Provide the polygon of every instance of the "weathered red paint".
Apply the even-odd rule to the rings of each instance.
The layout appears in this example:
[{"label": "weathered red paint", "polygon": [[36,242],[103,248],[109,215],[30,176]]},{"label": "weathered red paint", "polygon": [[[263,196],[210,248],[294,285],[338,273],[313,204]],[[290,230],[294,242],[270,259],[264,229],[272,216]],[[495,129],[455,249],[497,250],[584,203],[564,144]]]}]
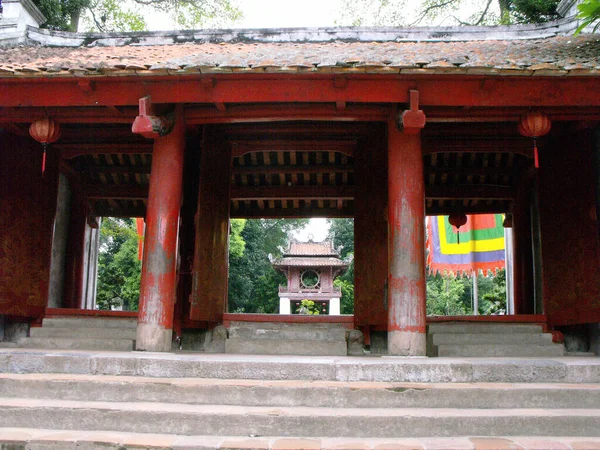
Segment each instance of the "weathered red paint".
[{"label": "weathered red paint", "polygon": [[154,114],[154,109],[151,100],[151,96],[140,98],[139,103],[139,114],[135,119],[132,126],[132,132],[135,134],[139,134],[149,139],[153,139],[169,133],[173,125],[173,121],[162,116],[158,116]]},{"label": "weathered red paint", "polygon": [[425,196],[423,170],[423,160],[419,133],[408,134],[399,132],[393,118],[388,121],[388,194],[389,198],[388,211],[389,266],[388,285],[388,331],[405,331],[421,333],[426,332],[424,226],[425,216]]},{"label": "weathered red paint", "polygon": [[419,89],[421,105],[456,106],[522,106],[600,106],[600,85],[595,77],[516,77],[448,76],[430,75],[405,77],[385,75],[362,75],[348,76],[346,86],[337,89],[332,82],[332,75],[299,76],[244,74],[243,76],[221,75],[212,77],[212,82],[206,89],[198,89],[199,82],[205,78],[196,76],[166,77],[119,77],[98,79],[93,92],[83,92],[77,84],[77,79],[67,80],[60,78],[5,79],[0,106],[13,107],[36,106],[86,106],[109,105],[137,105],[140,98],[150,95],[155,103],[215,103],[322,102],[335,104],[341,98],[348,103],[407,103],[409,89]]},{"label": "weathered red paint", "polygon": [[183,121],[178,119],[171,134],[155,139],[146,220],[146,229],[140,291],[138,322],[146,324],[157,324],[167,329],[172,329],[177,277],[177,248],[179,216],[182,194],[182,178],[184,149],[185,145]]}]

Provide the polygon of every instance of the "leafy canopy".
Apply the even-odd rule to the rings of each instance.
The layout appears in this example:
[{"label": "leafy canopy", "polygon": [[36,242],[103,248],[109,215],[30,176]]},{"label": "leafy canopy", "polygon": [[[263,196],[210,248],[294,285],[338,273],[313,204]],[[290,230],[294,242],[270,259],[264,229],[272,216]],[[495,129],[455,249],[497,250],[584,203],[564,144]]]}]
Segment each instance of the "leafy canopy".
[{"label": "leafy canopy", "polygon": [[486,0],[482,1],[472,0],[422,0],[415,9],[416,2],[408,0],[343,0],[337,25],[364,26],[401,26],[434,25],[489,25],[521,23],[539,23],[557,18],[557,12],[556,8],[560,0]]},{"label": "leafy canopy", "polygon": [[88,0],[33,0],[38,7],[48,20],[43,26],[50,29],[69,31],[78,31],[81,17],[84,31],[100,32],[121,31],[143,31],[147,29],[146,15],[150,13],[159,14],[166,19],[173,20],[177,29],[227,27],[241,19],[242,15],[241,11],[236,5],[235,0]]}]

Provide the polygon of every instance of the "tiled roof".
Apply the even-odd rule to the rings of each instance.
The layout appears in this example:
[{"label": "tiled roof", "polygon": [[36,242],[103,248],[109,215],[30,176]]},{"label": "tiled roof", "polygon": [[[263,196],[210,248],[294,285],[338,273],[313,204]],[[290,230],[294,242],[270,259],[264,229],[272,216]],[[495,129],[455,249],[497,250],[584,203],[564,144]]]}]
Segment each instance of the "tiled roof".
[{"label": "tiled roof", "polygon": [[338,258],[332,257],[284,257],[273,262],[274,267],[347,267],[349,263]]},{"label": "tiled roof", "polygon": [[316,242],[311,241],[307,242],[290,242],[290,248],[285,254],[285,256],[311,256],[324,255],[333,256],[337,257],[338,255],[332,248],[331,241]]},{"label": "tiled roof", "polygon": [[561,36],[530,40],[476,40],[461,42],[349,42],[341,40],[327,42],[191,43],[164,45],[83,46],[77,47],[27,46],[0,47],[0,77],[25,77],[68,76],[169,75],[227,73],[345,73],[416,74],[477,74],[558,75],[598,75],[600,71],[600,35],[581,35],[577,37]]}]

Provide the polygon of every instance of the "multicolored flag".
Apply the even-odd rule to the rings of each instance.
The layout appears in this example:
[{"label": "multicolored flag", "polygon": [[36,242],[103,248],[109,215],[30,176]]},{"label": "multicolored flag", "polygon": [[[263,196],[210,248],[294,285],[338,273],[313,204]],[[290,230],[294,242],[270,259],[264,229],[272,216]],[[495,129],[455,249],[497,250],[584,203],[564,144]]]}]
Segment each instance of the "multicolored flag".
[{"label": "multicolored flag", "polygon": [[430,273],[449,272],[457,274],[470,274],[479,270],[495,272],[499,269],[504,268],[505,252],[505,246],[503,220],[503,214],[478,214],[467,216],[467,223],[458,230],[449,223],[448,216],[435,216],[429,217],[427,228],[427,245],[428,253],[427,262]]}]

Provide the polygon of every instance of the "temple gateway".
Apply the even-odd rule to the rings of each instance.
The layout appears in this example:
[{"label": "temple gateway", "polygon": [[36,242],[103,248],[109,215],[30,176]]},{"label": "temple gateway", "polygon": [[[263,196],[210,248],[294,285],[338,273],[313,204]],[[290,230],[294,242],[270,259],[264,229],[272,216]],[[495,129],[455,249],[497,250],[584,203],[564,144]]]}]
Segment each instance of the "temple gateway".
[{"label": "temple gateway", "polygon": [[[96,34],[65,33],[36,28],[44,19],[29,2],[8,1],[0,29],[0,311],[4,336],[30,335],[21,345],[63,345],[65,341],[47,334],[51,320],[99,316],[134,322],[135,335],[122,348],[165,352],[173,349],[173,338],[202,332],[215,338],[207,345],[217,351],[232,321],[265,322],[271,318],[227,314],[228,236],[230,218],[353,217],[355,224],[355,303],[353,316],[335,316],[339,303],[330,282],[339,265],[310,264],[313,275],[290,262],[303,250],[293,246],[277,267],[290,267],[290,289],[281,293],[280,323],[300,320],[289,313],[294,299],[311,295],[326,304],[330,314],[301,320],[340,324],[367,346],[375,336],[389,355],[426,355],[427,330],[434,321],[425,315],[425,215],[503,213],[510,217],[513,233],[515,314],[478,320],[537,325],[557,343],[575,334],[597,349],[600,318],[599,168],[600,156],[600,36],[593,34],[572,35],[578,21],[563,7],[564,18],[547,24],[484,28],[227,30]],[[144,217],[146,226],[139,312],[104,313],[89,309],[94,276],[94,241],[99,217]],[[310,292],[314,274],[321,284],[320,294]]]}]

